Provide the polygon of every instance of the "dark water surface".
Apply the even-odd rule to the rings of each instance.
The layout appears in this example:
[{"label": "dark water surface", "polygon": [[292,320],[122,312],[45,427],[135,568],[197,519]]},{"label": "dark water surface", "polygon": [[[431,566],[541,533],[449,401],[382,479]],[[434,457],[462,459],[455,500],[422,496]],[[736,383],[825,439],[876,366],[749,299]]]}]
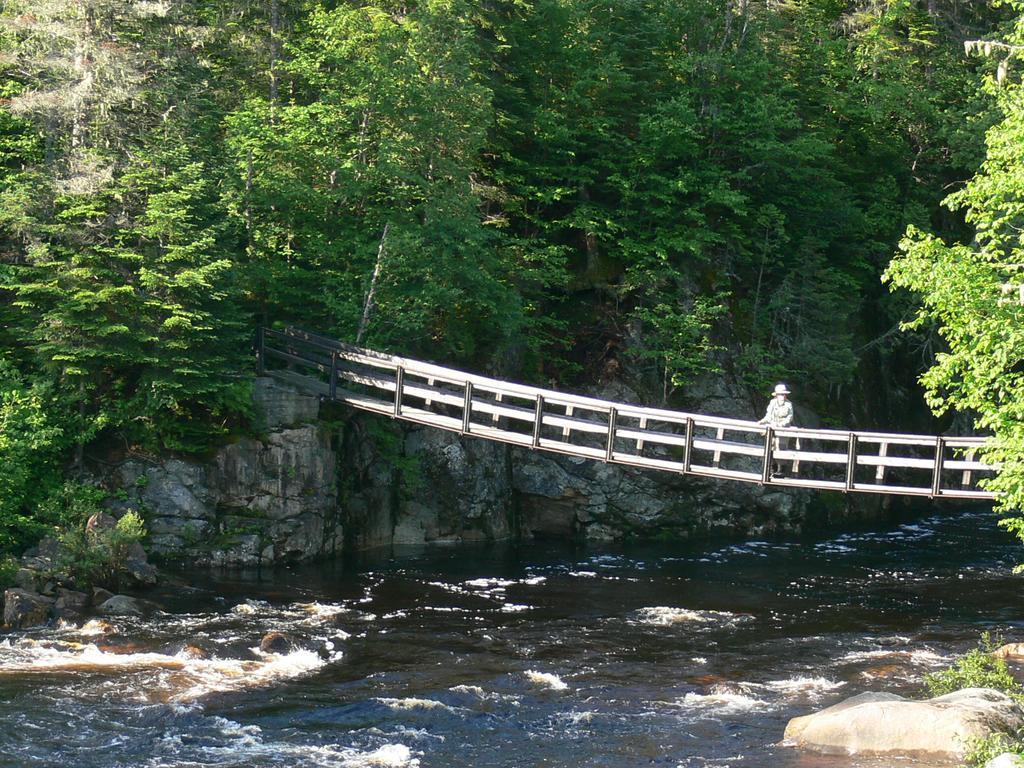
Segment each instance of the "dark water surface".
[{"label": "dark water surface", "polygon": [[[0,766],[296,767],[393,768],[580,766],[615,768],[646,766],[780,766],[784,767],[925,766],[933,763],[803,755],[780,743],[787,719],[870,689],[920,695],[920,676],[974,645],[983,629],[1001,630],[1008,640],[1024,640],[1023,578],[1010,573],[1024,553],[987,512],[953,513],[891,528],[813,540],[758,542],[704,549],[669,546],[584,551],[540,545],[511,548],[444,548],[377,558],[365,556],[345,567],[317,566],[174,586],[157,595],[167,614],[0,637]],[[272,629],[294,636],[300,649],[280,655],[258,653],[260,637]]]}]

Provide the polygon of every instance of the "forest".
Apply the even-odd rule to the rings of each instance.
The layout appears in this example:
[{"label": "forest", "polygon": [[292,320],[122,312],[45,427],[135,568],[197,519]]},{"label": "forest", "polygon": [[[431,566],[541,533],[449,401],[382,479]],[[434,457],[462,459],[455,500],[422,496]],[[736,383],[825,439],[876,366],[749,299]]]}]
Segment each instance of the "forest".
[{"label": "forest", "polygon": [[0,552],[17,552],[78,513],[82,495],[66,483],[90,461],[123,453],[203,453],[251,427],[252,340],[257,326],[294,324],[364,345],[526,381],[579,387],[607,376],[626,376],[652,403],[684,404],[689,383],[706,371],[729,370],[759,397],[774,380],[801,382],[800,399],[837,423],[878,426],[905,416],[907,401],[954,414],[996,438],[991,455],[1004,466],[995,484],[1006,511],[1024,507],[1024,308],[1015,296],[1024,263],[1024,113],[1020,53],[1024,48],[1024,2],[945,0],[429,0],[347,2],[296,0],[7,0],[0,19]]}]

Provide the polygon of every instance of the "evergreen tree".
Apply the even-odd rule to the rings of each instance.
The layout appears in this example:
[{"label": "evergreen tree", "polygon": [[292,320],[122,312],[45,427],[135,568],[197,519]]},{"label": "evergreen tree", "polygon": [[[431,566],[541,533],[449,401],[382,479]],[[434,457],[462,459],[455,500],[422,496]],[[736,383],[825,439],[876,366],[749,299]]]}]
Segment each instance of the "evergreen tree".
[{"label": "evergreen tree", "polygon": [[977,176],[945,200],[950,210],[962,212],[975,234],[969,243],[949,243],[911,226],[886,275],[893,287],[911,289],[923,303],[911,327],[934,324],[948,347],[922,377],[930,406],[939,413],[952,409],[972,415],[978,428],[990,430],[996,438],[988,459],[1001,464],[1001,470],[989,486],[1000,493],[1000,508],[1016,513],[1003,522],[1024,540],[1024,518],[1018,514],[1024,507],[1024,371],[1020,362],[1024,357],[1024,302],[1020,301],[1019,286],[1024,283],[1024,212],[1024,91],[1017,71],[1024,44],[1024,21],[1018,20],[1016,28],[1002,40],[972,46],[993,55],[996,73],[988,79],[988,87],[996,98],[1003,118],[986,133],[987,156]]}]

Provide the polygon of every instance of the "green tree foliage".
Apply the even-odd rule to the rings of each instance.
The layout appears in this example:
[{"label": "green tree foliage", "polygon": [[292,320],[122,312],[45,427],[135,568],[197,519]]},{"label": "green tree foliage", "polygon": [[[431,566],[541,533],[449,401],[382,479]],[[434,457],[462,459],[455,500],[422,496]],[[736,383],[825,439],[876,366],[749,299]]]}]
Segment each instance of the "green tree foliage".
[{"label": "green tree foliage", "polygon": [[282,105],[257,97],[230,117],[229,147],[234,153],[240,187],[233,206],[249,231],[249,289],[267,316],[312,325],[351,339],[356,334],[378,253],[382,261],[367,342],[395,348],[464,359],[478,357],[481,344],[487,353],[518,334],[526,313],[513,285],[514,252],[479,214],[482,193],[474,178],[491,118],[490,92],[482,80],[474,28],[466,19],[470,6],[455,2],[425,2],[414,8],[375,4],[313,9],[303,21],[295,42],[286,47],[292,98]]},{"label": "green tree foliage", "polygon": [[67,439],[64,428],[55,415],[59,413],[53,398],[53,388],[45,383],[28,383],[11,364],[0,357],[0,486],[0,552],[20,549],[44,533],[48,524],[56,522],[45,515],[32,515],[32,510],[45,499],[51,489],[60,483],[62,458]]},{"label": "green tree foliage", "polygon": [[[931,407],[938,413],[953,409],[973,415],[978,427],[992,432],[996,438],[987,458],[1001,464],[1001,471],[989,486],[999,493],[1002,510],[1024,510],[1024,370],[1020,367],[1024,352],[1024,302],[1020,301],[1017,285],[1022,284],[1024,205],[1024,90],[1018,78],[1002,78],[1005,67],[1014,65],[1024,37],[1024,25],[1020,22],[1006,40],[986,47],[1002,62],[988,84],[998,103],[1002,118],[986,135],[987,156],[978,175],[944,201],[950,209],[962,213],[975,234],[969,243],[950,243],[911,226],[900,245],[901,251],[886,273],[892,287],[910,289],[920,298],[921,308],[910,327],[935,326],[947,346],[922,378]],[[1024,539],[1024,519],[1017,512],[1002,522]]]},{"label": "green tree foliage", "polygon": [[1019,699],[1024,696],[1024,689],[1011,673],[1005,661],[992,654],[999,646],[999,642],[987,633],[983,633],[978,647],[955,659],[954,664],[945,669],[925,676],[924,683],[931,696],[939,696],[967,688],[988,688],[1005,692]]},{"label": "green tree foliage", "polygon": [[[440,0],[127,2],[123,0],[11,0],[0,9],[0,342],[11,425],[39,418],[58,431],[32,449],[23,426],[0,438],[28,469],[10,481],[25,489],[62,461],[85,463],[92,448],[203,450],[244,421],[251,370],[247,339],[256,323],[294,323],[364,344],[549,382],[618,371],[652,399],[682,398],[693,379],[722,368],[759,391],[773,377],[797,377],[805,401],[834,412],[838,388],[855,381],[865,348],[876,358],[910,356],[890,340],[907,301],[887,295],[877,279],[909,223],[955,240],[967,232],[962,214],[937,207],[946,185],[975,171],[995,98],[1009,115],[1012,89],[982,91],[975,71],[991,64],[963,53],[963,40],[986,37],[1014,10],[959,0],[622,0],[519,0],[503,3]],[[34,496],[14,490],[5,515],[43,515]]]},{"label": "green tree foliage", "polygon": [[200,116],[178,105],[199,92],[188,27],[156,7],[99,0],[87,3],[28,3],[11,25],[18,71],[39,72],[12,100],[12,111],[37,125],[47,138],[42,158],[22,151],[25,169],[7,176],[0,198],[16,249],[4,267],[2,289],[14,294],[11,305],[24,318],[19,340],[41,370],[57,384],[61,401],[76,414],[75,432],[80,444],[115,430],[131,442],[176,448],[202,448],[244,399],[240,334],[246,332],[236,304],[231,262],[225,255],[227,224],[220,210],[215,174],[197,141],[208,127]]}]

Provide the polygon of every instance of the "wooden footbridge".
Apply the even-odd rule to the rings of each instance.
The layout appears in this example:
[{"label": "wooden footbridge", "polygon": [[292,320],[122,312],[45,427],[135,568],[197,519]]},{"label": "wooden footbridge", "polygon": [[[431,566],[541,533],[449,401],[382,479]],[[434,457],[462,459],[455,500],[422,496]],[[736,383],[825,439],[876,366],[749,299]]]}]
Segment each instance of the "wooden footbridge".
[{"label": "wooden footbridge", "polygon": [[[258,347],[259,371],[331,400],[398,419],[514,445],[631,466],[775,486],[964,499],[992,499],[994,494],[978,487],[977,480],[992,474],[994,467],[977,459],[986,438],[918,435],[797,428],[775,429],[752,422],[607,401],[507,382],[422,362],[363,349],[290,327],[284,331],[260,329]],[[783,463],[784,475],[772,476],[773,463]]]}]

